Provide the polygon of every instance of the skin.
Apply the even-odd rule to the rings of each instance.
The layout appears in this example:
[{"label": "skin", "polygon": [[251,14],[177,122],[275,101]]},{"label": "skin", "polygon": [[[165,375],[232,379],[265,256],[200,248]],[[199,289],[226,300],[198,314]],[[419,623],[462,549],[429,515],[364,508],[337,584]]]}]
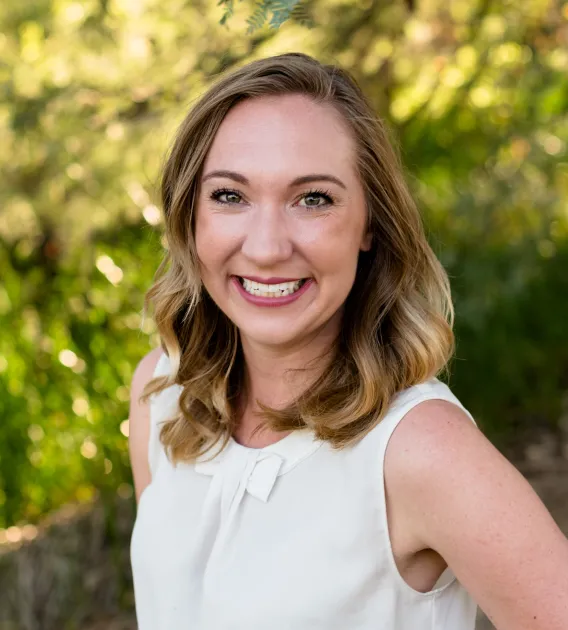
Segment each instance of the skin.
[{"label": "skin", "polygon": [[151,474],[148,459],[148,452],[150,421],[149,403],[140,403],[139,398],[142,394],[145,386],[151,379],[157,363],[162,353],[162,349],[158,346],[143,357],[135,369],[131,383],[130,394],[129,423],[129,435],[128,440],[130,460],[133,474],[136,500],[138,502],[143,491],[151,483]]},{"label": "skin", "polygon": [[[370,248],[371,239],[366,230],[367,212],[363,187],[355,169],[355,147],[351,135],[337,112],[329,106],[322,106],[303,96],[292,95],[281,97],[266,97],[243,102],[230,111],[217,133],[204,165],[197,207],[195,236],[203,283],[215,302],[239,329],[246,364],[248,397],[237,438],[247,439],[259,419],[254,416],[256,399],[273,406],[284,405],[306,387],[306,375],[293,377],[285,370],[303,367],[324,353],[332,344],[339,331],[342,306],[354,282],[359,252]],[[247,302],[235,287],[232,279],[235,275],[264,278],[312,278],[312,284],[305,294],[293,303],[277,308],[260,307]],[[313,174],[329,176],[338,181],[325,181],[321,176],[308,183],[293,183],[296,179]],[[324,190],[334,199],[331,204],[322,194],[310,193],[313,189]],[[314,376],[322,366],[323,359],[314,366]],[[265,434],[258,445],[273,438]],[[231,189],[219,197],[218,189]]]},{"label": "skin", "polygon": [[434,550],[445,559],[460,581],[499,630],[565,630],[568,626],[568,542],[528,482],[493,446],[460,409],[448,402],[434,400],[424,402],[412,409],[394,430],[385,459],[385,485],[390,498],[390,518],[401,527],[396,542],[403,575],[418,586],[428,571],[420,572],[421,549]]},{"label": "skin", "polygon": [[[247,372],[248,404],[235,439],[248,446],[261,447],[284,437],[264,434],[251,443],[250,433],[258,421],[250,400],[257,398],[272,406],[284,404],[306,386],[306,376],[296,379],[285,372],[323,355],[339,331],[342,305],[353,283],[358,253],[371,245],[370,235],[366,233],[363,189],[354,170],[352,139],[336,113],[299,95],[243,102],[231,111],[221,126],[205,164],[204,175],[219,169],[234,171],[247,178],[248,184],[218,177],[202,182],[196,218],[196,241],[205,287],[222,310],[237,324],[241,334]],[[499,630],[565,630],[568,626],[568,542],[528,483],[491,444],[459,408],[446,401],[426,401],[413,408],[398,425],[389,442],[384,463],[385,486],[391,544],[399,572],[410,587],[423,593],[431,589],[447,564]],[[162,349],[156,349],[141,360],[132,380],[129,443],[137,499],[151,481],[147,458],[149,417],[148,407],[136,402],[146,382],[150,379]],[[314,279],[314,285],[300,300],[283,308],[259,308],[244,301],[231,283],[232,274]],[[315,181],[315,187],[328,189],[338,201],[335,206],[313,210],[304,208],[311,185],[289,186],[296,177],[312,173],[331,173],[346,185]],[[236,205],[213,204],[210,193],[223,186],[237,191]],[[313,365],[313,376],[321,370],[325,357]]]}]

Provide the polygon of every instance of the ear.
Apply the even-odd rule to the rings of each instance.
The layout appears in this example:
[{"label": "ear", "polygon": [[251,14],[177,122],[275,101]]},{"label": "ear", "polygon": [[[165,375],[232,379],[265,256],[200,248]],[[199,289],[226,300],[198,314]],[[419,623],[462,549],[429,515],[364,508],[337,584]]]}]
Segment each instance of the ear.
[{"label": "ear", "polygon": [[366,232],[362,239],[360,247],[361,252],[362,251],[368,251],[371,249],[372,243],[372,236],[373,238],[372,232],[368,231],[369,232]]}]

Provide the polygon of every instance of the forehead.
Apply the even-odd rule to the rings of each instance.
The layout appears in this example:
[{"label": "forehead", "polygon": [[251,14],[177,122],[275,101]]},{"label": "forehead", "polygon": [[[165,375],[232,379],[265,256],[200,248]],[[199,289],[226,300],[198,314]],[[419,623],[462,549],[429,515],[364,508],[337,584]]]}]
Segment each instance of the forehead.
[{"label": "forehead", "polygon": [[262,165],[264,172],[272,167],[280,171],[293,169],[295,173],[324,167],[328,170],[346,173],[354,168],[354,142],[347,124],[331,105],[317,103],[304,95],[287,95],[255,98],[243,101],[231,109],[221,124],[205,161],[205,170],[209,167],[246,170],[248,164],[252,172]]}]

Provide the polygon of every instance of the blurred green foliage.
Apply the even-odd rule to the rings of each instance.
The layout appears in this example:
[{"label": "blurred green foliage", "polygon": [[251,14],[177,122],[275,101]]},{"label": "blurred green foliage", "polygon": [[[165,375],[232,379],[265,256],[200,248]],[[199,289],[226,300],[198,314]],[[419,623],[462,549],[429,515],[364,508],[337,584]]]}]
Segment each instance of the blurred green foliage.
[{"label": "blurred green foliage", "polygon": [[422,208],[433,244],[452,277],[457,313],[458,348],[450,384],[500,446],[536,427],[556,427],[568,381],[568,342],[566,332],[568,305],[568,169],[568,4],[559,0],[421,0],[314,0],[302,2],[277,31],[263,21],[248,35],[258,2],[230,3],[233,13],[222,23],[228,3],[197,0],[30,0],[24,3],[6,2],[0,6],[0,377],[0,527],[35,519],[65,502],[90,500],[96,489],[104,495],[131,493],[126,434],[130,378],[138,360],[158,342],[151,322],[140,322],[142,301],[162,254],[156,184],[164,152],[187,108],[219,72],[258,57],[296,49],[351,69],[398,139],[411,183]]},{"label": "blurred green foliage", "polygon": [[[293,18],[296,22],[309,27],[315,26],[307,5],[300,0],[259,0],[255,4],[251,14],[247,19],[247,34],[250,34],[263,27],[267,21],[271,28],[278,28],[288,19]],[[224,12],[219,22],[221,24],[226,24],[229,19],[233,16],[235,8],[235,4],[234,0],[219,0],[218,5],[223,6]]]}]

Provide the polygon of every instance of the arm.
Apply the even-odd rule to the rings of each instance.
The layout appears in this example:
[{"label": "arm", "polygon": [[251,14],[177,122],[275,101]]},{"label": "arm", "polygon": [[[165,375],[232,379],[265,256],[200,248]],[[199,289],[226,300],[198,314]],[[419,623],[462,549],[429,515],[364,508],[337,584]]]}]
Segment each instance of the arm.
[{"label": "arm", "polygon": [[146,384],[152,377],[155,367],[162,352],[162,348],[157,348],[148,353],[138,364],[133,375],[130,393],[129,428],[129,452],[134,481],[136,498],[138,502],[143,491],[151,481],[151,476],[148,458],[150,419],[149,407],[148,402],[142,404],[138,400]]},{"label": "arm", "polygon": [[387,451],[390,490],[397,498],[405,523],[410,523],[413,538],[423,547],[436,550],[446,561],[458,579],[493,622],[498,630],[566,630],[568,626],[568,542],[528,482],[492,445],[458,407],[445,401],[424,401],[410,411],[393,433]]}]

